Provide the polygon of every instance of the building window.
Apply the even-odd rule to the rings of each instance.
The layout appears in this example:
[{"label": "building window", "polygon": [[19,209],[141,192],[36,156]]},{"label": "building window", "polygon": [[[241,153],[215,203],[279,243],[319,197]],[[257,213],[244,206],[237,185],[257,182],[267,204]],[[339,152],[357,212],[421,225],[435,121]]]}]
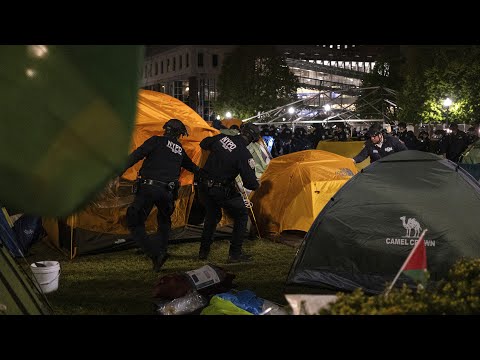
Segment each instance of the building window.
[{"label": "building window", "polygon": [[147,65],[145,65],[144,74],[144,78],[147,78]]},{"label": "building window", "polygon": [[160,69],[160,73],[163,74],[164,72],[164,63],[165,62],[161,61]]},{"label": "building window", "polygon": [[167,67],[166,72],[168,73],[170,69],[170,59],[167,59]]},{"label": "building window", "polygon": [[155,62],[155,75],[158,75],[158,64],[159,63]]},{"label": "building window", "polygon": [[204,57],[203,53],[198,53],[198,67],[203,67],[204,65]]},{"label": "building window", "polygon": [[179,55],[179,70],[181,70],[183,65],[183,55]]},{"label": "building window", "polygon": [[172,71],[175,71],[176,69],[176,57],[173,57]]},{"label": "building window", "polygon": [[218,65],[218,56],[217,54],[213,54],[212,57],[212,65],[213,67],[217,67]]},{"label": "building window", "polygon": [[189,53],[187,53],[186,56],[186,68],[190,67],[189,66]]}]

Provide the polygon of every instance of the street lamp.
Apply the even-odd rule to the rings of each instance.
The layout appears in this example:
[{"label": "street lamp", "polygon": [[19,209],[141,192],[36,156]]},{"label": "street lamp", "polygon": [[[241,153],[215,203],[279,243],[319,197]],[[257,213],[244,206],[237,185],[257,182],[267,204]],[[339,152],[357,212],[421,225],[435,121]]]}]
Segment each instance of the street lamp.
[{"label": "street lamp", "polygon": [[232,118],[232,113],[229,111],[227,111],[225,115],[226,118],[228,119]]},{"label": "street lamp", "polygon": [[449,109],[453,103],[453,101],[449,98],[448,97],[444,100],[443,101],[443,105],[446,110],[445,111],[445,118],[446,126],[448,127],[449,123],[448,125],[449,120],[448,117],[449,113]]}]

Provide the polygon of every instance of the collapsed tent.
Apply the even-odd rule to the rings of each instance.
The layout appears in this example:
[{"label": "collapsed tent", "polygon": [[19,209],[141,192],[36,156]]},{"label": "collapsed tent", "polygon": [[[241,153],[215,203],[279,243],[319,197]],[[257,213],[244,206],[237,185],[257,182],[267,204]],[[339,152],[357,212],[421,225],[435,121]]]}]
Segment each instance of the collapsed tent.
[{"label": "collapsed tent", "polygon": [[7,214],[0,210],[0,315],[43,315],[51,313],[49,309],[42,300],[41,295],[34,285],[32,279],[26,275],[22,268],[17,263],[9,250],[10,245],[15,246],[15,234],[10,226]]},{"label": "collapsed tent", "polygon": [[[365,141],[329,141],[319,141],[317,146],[317,150],[322,150],[327,151],[349,158],[353,158],[363,149]],[[370,164],[370,159],[368,156],[367,159],[362,162],[358,164],[355,164],[358,171],[364,168]]]},{"label": "collapsed tent", "polygon": [[353,162],[349,159],[329,152],[318,150],[306,150],[281,156],[271,160],[261,179],[261,186],[252,194],[253,210],[262,236],[276,235],[286,230],[294,230],[307,231],[323,207],[330,199],[357,171]]},{"label": "collapsed tent", "polygon": [[[456,164],[431,153],[409,150],[390,155],[375,162],[353,177],[329,202],[318,216],[305,237],[287,279],[287,285],[303,285],[320,288],[351,291],[359,287],[370,294],[383,291],[387,282],[391,282],[407,257],[423,229],[428,229],[425,239],[428,269],[431,280],[436,281],[444,277],[453,263],[462,257],[480,257],[480,241],[476,225],[480,211],[480,184]],[[402,275],[397,282],[398,286],[409,281]]]},{"label": "collapsed tent", "polygon": [[[117,183],[113,182],[100,196],[81,211],[65,219],[44,219],[44,226],[49,236],[49,240],[59,247],[70,249],[73,258],[75,249],[78,254],[92,253],[106,250],[119,249],[132,246],[133,242],[129,237],[129,233],[125,219],[126,210],[133,199],[131,192],[131,186],[141,166],[142,160],[123,174],[124,181]],[[165,94],[144,90],[140,90],[138,97],[136,125],[132,138],[132,151],[153,135],[163,135],[163,125],[171,118],[180,119],[187,127],[189,136],[179,139],[187,153],[195,163],[200,164],[202,154],[199,143],[202,139],[220,133],[208,125],[196,112],[179,100]],[[175,210],[172,216],[172,229],[183,228],[187,223],[190,209],[193,199],[192,193],[193,175],[186,170],[182,170],[180,177],[181,184]],[[156,217],[157,211],[155,206],[145,224],[147,233],[152,233],[156,231]]]}]

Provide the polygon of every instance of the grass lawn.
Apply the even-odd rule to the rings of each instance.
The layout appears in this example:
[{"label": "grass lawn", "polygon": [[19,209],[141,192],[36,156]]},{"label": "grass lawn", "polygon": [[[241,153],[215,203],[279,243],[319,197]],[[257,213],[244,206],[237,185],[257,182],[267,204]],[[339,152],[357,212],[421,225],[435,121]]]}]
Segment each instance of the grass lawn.
[{"label": "grass lawn", "polygon": [[[49,247],[43,243],[33,245],[26,262],[21,265],[27,268],[33,261],[51,260],[60,262],[61,272],[58,290],[46,295],[56,315],[83,315],[124,314],[147,315],[155,314],[152,298],[153,286],[157,278],[173,272],[183,272],[199,268],[207,262],[197,260],[199,243],[170,244],[169,249],[170,257],[164,265],[160,273],[153,273],[151,260],[145,256],[136,254],[135,249],[88,256],[79,256],[72,260],[57,250]],[[296,252],[296,248],[267,240],[245,240],[244,250],[254,256],[254,261],[250,263],[226,264],[229,241],[214,241],[208,261],[237,275],[233,283],[237,285],[237,290],[251,290],[258,296],[283,305],[287,304],[283,294],[285,281]]]}]

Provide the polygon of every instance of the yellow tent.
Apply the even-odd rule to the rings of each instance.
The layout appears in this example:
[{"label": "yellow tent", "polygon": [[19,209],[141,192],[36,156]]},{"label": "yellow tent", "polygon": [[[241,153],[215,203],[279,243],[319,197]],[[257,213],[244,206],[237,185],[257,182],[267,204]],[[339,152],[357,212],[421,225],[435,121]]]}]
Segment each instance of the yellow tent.
[{"label": "yellow tent", "polygon": [[306,150],[278,157],[271,160],[261,179],[261,187],[252,194],[253,210],[262,236],[277,235],[286,230],[298,230],[307,232],[319,213],[332,197],[357,171],[353,162],[349,159],[329,152],[317,150]]},{"label": "yellow tent", "polygon": [[[364,146],[364,141],[320,141],[317,146],[317,150],[322,150],[337,154],[345,157],[352,158],[360,152]],[[367,159],[360,163],[355,165],[359,171],[370,164],[370,160],[368,156]]]},{"label": "yellow tent", "polygon": [[[132,182],[135,178],[142,162],[139,162],[123,174],[122,178],[126,180],[119,183],[111,183],[107,189],[81,211],[63,220],[51,219],[44,219],[44,225],[49,235],[49,241],[59,247],[70,248],[72,257],[76,254],[72,251],[76,248],[78,254],[91,253],[131,244],[128,240],[129,232],[125,223],[125,214],[129,205],[133,200],[131,189]],[[195,163],[200,164],[202,152],[199,143],[202,139],[219,133],[219,131],[211,127],[193,110],[182,102],[166,94],[140,89],[137,106],[136,125],[132,135],[131,152],[151,136],[164,134],[163,125],[171,118],[176,118],[182,121],[187,127],[189,136],[179,139],[185,150]],[[193,175],[183,169],[180,178],[181,186],[176,204],[175,212],[172,216],[172,229],[181,228],[187,224],[190,209],[193,199],[192,191]],[[146,222],[147,234],[156,231],[156,208],[154,208]]]}]

